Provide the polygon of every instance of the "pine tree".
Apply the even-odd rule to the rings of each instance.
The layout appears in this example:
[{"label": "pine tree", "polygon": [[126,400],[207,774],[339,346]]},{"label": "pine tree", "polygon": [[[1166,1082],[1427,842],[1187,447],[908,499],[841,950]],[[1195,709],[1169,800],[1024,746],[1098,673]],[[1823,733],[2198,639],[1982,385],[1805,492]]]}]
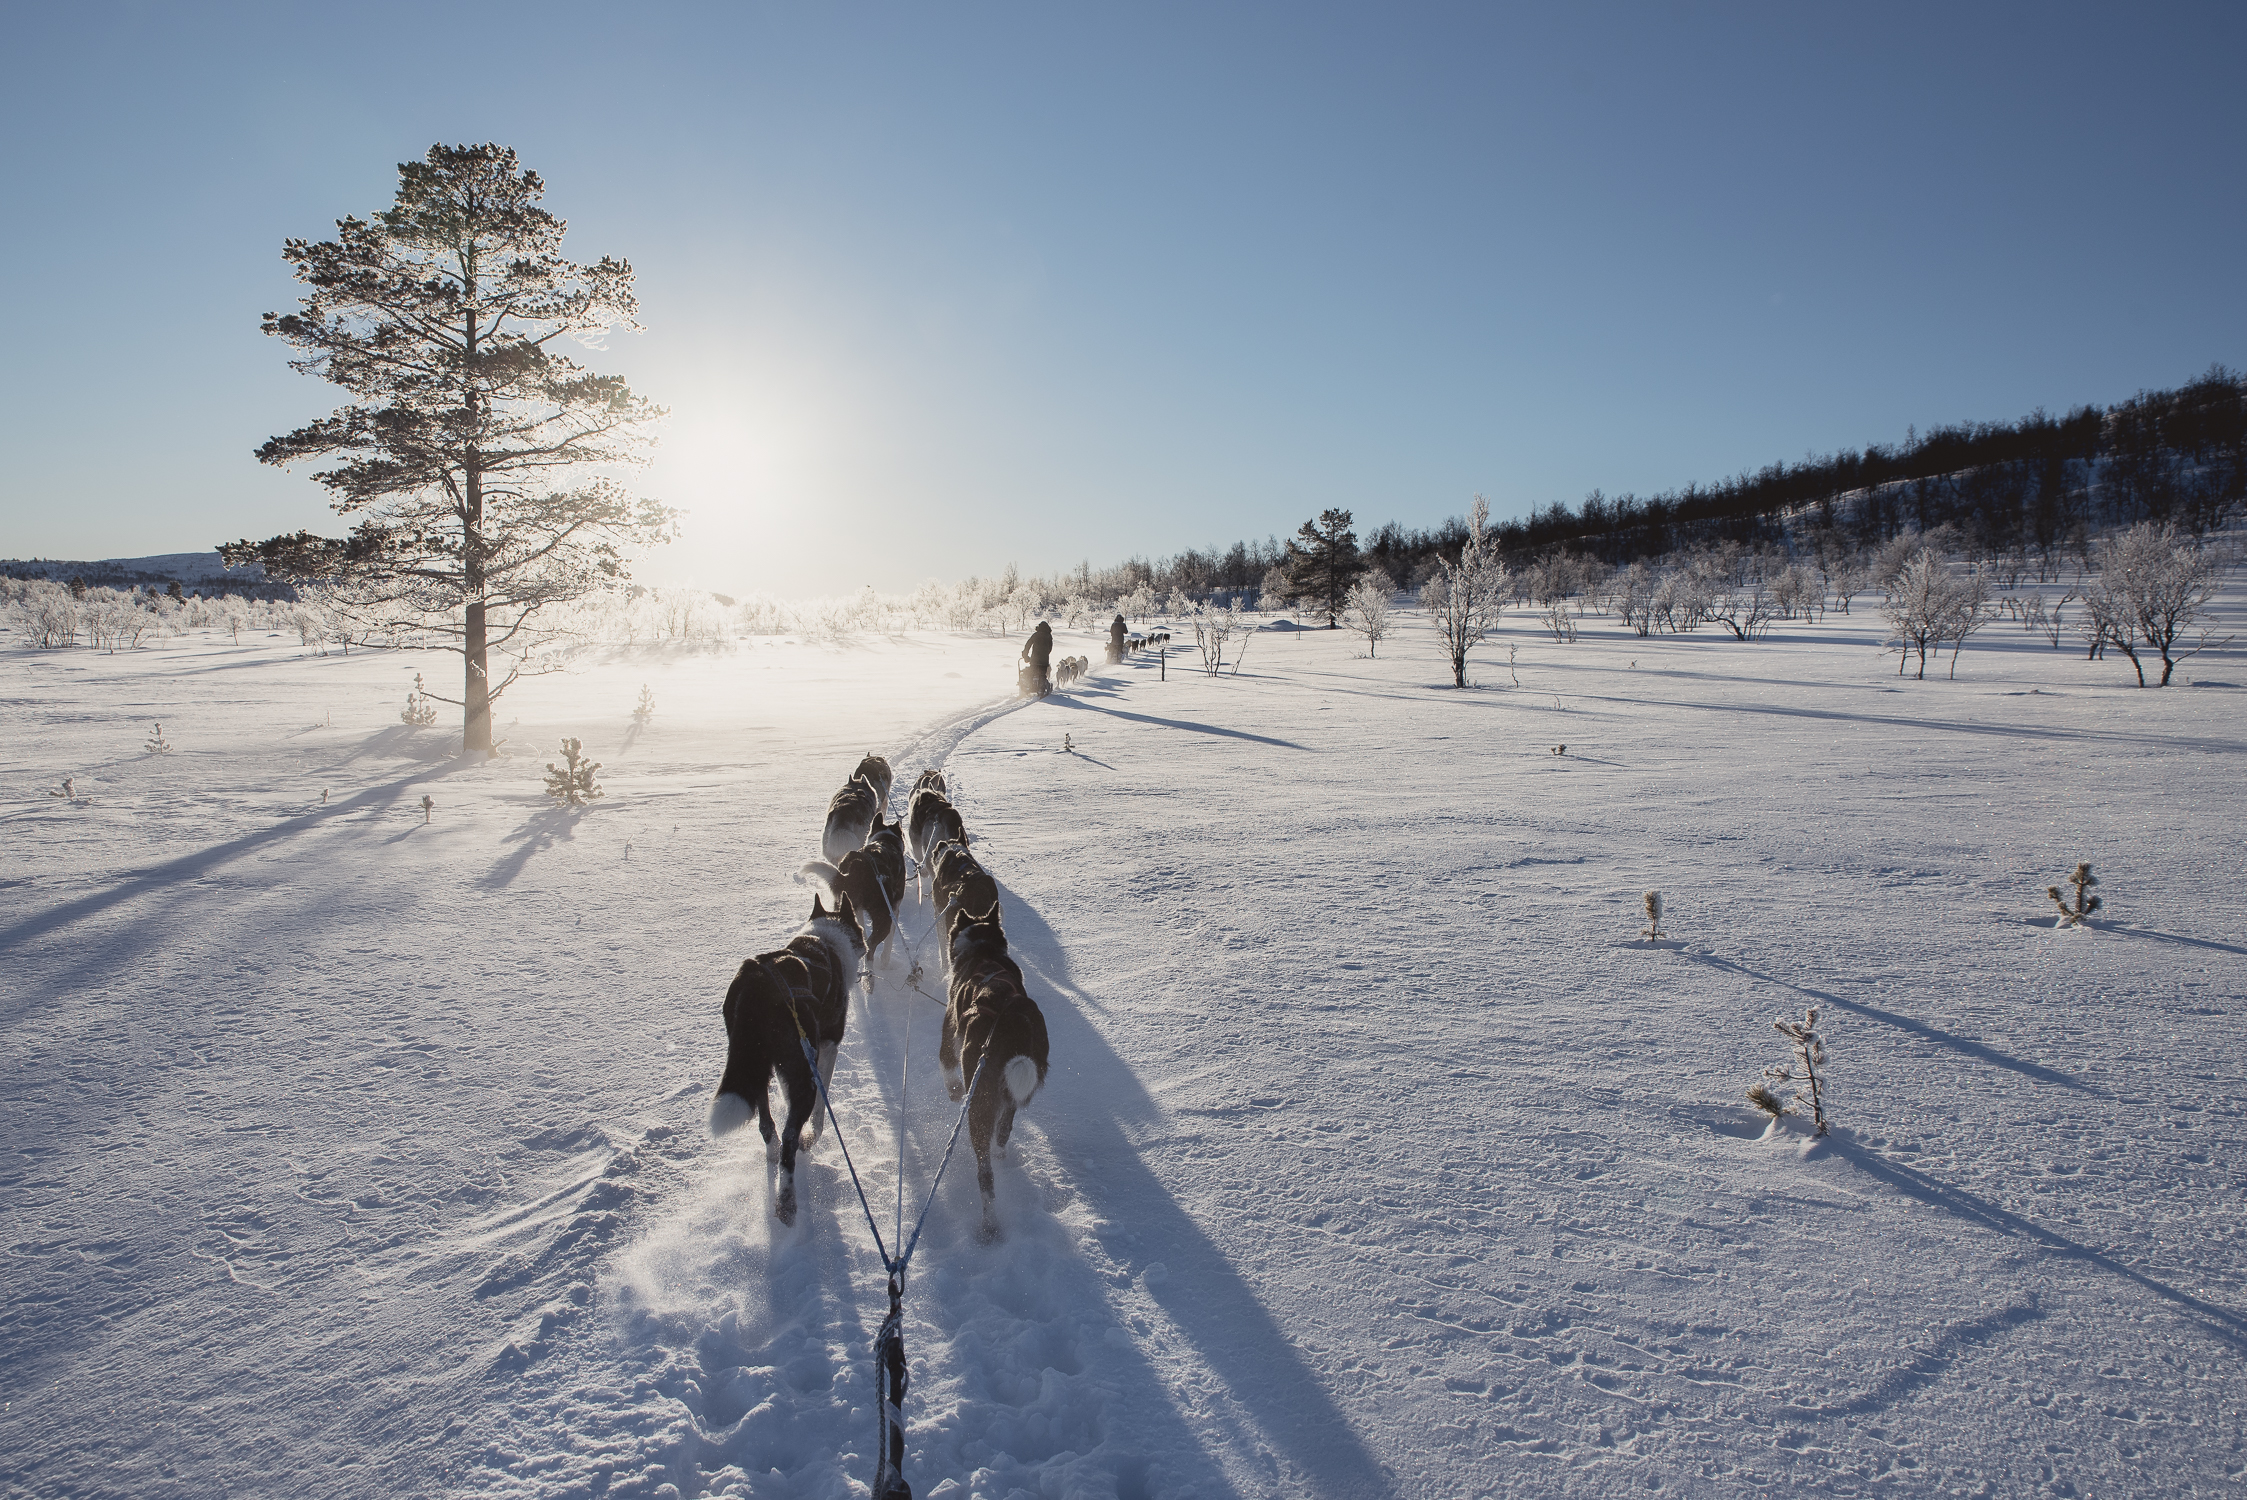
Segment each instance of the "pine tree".
[{"label": "pine tree", "polygon": [[583,759],[581,740],[566,737],[560,744],[567,765],[558,767],[550,761],[546,766],[547,794],[566,807],[582,807],[606,794],[595,782],[596,773],[601,769],[600,764]]},{"label": "pine tree", "polygon": [[1648,925],[1640,935],[1651,942],[1662,939],[1660,924],[1663,914],[1663,900],[1660,891],[1650,890],[1644,893],[1643,904]]},{"label": "pine tree", "polygon": [[[626,546],[669,539],[674,512],[631,495],[602,469],[643,460],[649,422],[662,415],[617,377],[592,374],[556,350],[564,338],[592,348],[610,328],[637,329],[632,267],[612,258],[581,266],[559,256],[565,224],[539,205],[544,183],[504,146],[433,146],[423,161],[402,164],[395,205],[369,220],[343,219],[333,242],[287,241],[283,256],[308,290],[299,313],[266,315],[263,330],[302,351],[292,368],[342,385],[354,400],[328,417],[265,443],[257,457],[270,465],[333,458],[335,466],[315,475],[341,514],[361,516],[348,539],[299,533],[220,548],[230,566],[256,561],[287,582],[333,581],[338,605],[370,626],[436,633],[464,658],[463,752],[492,753],[492,701],[527,668],[540,609],[623,581]],[[490,658],[496,649],[510,665],[494,682]]]},{"label": "pine tree", "polygon": [[1291,589],[1298,598],[1313,601],[1327,616],[1328,628],[1338,628],[1350,587],[1365,567],[1352,526],[1352,512],[1340,509],[1327,509],[1314,521],[1305,521],[1294,539],[1286,544],[1286,566]]},{"label": "pine tree", "polygon": [[400,714],[402,722],[416,726],[427,726],[435,723],[438,713],[434,703],[426,693],[422,674],[417,672],[413,690],[409,692],[405,705]]},{"label": "pine tree", "polygon": [[650,718],[655,710],[655,705],[650,687],[644,683],[632,715],[636,720],[645,721]]}]

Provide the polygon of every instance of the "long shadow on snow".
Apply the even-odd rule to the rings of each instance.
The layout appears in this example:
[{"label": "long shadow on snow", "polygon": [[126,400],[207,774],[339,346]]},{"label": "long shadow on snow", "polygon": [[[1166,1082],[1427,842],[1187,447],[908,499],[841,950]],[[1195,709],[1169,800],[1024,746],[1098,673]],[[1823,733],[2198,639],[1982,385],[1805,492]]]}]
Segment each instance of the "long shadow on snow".
[{"label": "long shadow on snow", "polygon": [[1974,1039],[1962,1037],[1897,1013],[1775,978],[1714,955],[1684,952],[1685,958],[1792,991],[1822,1003],[1837,1006],[1853,1014],[1889,1024],[1934,1043],[2037,1080],[2106,1098],[2106,1091],[2045,1066],[2011,1056]]},{"label": "long shadow on snow", "polygon": [[1256,743],[1308,752],[1310,747],[1286,740],[1196,722],[1145,715],[1102,706],[1079,698],[1059,699],[1061,706],[1072,707],[1147,724],[1246,740]]},{"label": "long shadow on snow", "polygon": [[[1153,1121],[1160,1113],[1130,1067],[1082,1016],[1059,940],[1028,903],[1001,882],[1002,905],[1011,951],[1029,975],[1043,982],[1051,997],[1043,1002],[1055,1057],[1067,1073],[1051,1085],[1051,1108],[1039,1111],[1047,1139],[1106,1218],[1160,1244],[1169,1275],[1156,1299],[1272,1442],[1328,1497],[1393,1495],[1392,1481],[1360,1441],[1348,1420],[1228,1259],[1148,1168],[1123,1130],[1123,1116]],[[1119,1114],[1095,1112],[1092,1100],[1116,1100]]]},{"label": "long shadow on snow", "polygon": [[1952,1187],[1919,1170],[1884,1157],[1842,1136],[1829,1137],[1834,1153],[1858,1169],[1927,1204],[2010,1237],[2022,1238],[2131,1282],[2188,1313],[2199,1327],[2239,1352],[2247,1352],[2247,1316],[2197,1298],[2084,1245],[1962,1189]]},{"label": "long shadow on snow", "polygon": [[[2247,956],[2247,948],[2215,941],[2132,926],[2123,926],[2094,921],[2089,924],[2094,931],[2155,940],[2208,949],[2240,956]],[[2039,918],[2038,925],[2051,925]]]},{"label": "long shadow on snow", "polygon": [[1716,713],[1752,713],[1783,717],[1868,724],[1885,727],[1983,735],[2009,739],[2027,739],[2195,749],[2211,753],[2247,751],[2247,741],[2200,736],[2185,736],[1958,722],[1753,703],[1718,704],[1596,694],[1578,694],[1582,701],[1619,703],[1639,707],[1685,709]]},{"label": "long shadow on snow", "polygon": [[575,827],[585,811],[581,808],[547,808],[534,813],[516,830],[505,838],[518,846],[502,858],[477,882],[482,888],[495,890],[509,886],[531,859],[560,841],[573,841]]},{"label": "long shadow on snow", "polygon": [[204,873],[262,847],[355,812],[380,811],[395,803],[410,785],[422,784],[449,774],[448,770],[416,771],[276,825],[122,876],[113,886],[0,930],[0,952],[104,911],[134,897]]},{"label": "long shadow on snow", "polygon": [[[900,923],[916,936],[893,970],[876,970],[880,995],[857,1009],[845,1050],[860,1048],[879,1091],[878,1108],[850,1127],[861,1173],[886,1167],[896,1141],[868,1129],[876,1122],[894,1122],[903,1103],[897,1087],[909,1061],[911,1100],[905,1115],[908,1138],[902,1235],[909,1238],[960,1111],[944,1100],[935,1056],[943,1011],[934,996],[944,988],[938,937],[924,929],[928,910],[909,901]],[[1234,1495],[1222,1468],[1180,1416],[1171,1394],[1135,1343],[1101,1344],[1099,1379],[1116,1393],[1102,1404],[1107,1434],[1100,1447],[1117,1451],[1086,1453],[1079,1463],[1113,1462],[1119,1494],[1130,1494],[1134,1475],[1143,1486],[1151,1454],[1163,1471],[1164,1488]],[[972,1152],[962,1141],[928,1212],[927,1231],[917,1248],[907,1299],[908,1361],[916,1361],[927,1330],[955,1346],[955,1356],[975,1360],[974,1331],[927,1302],[959,1267],[974,1275],[1006,1255],[1014,1239],[1034,1238],[1043,1227],[1025,1223],[1019,1172],[996,1160],[1001,1217],[1017,1228],[1007,1245],[983,1247],[972,1239],[981,1214]],[[931,1482],[928,1447],[957,1448],[994,1439],[954,1416],[940,1437],[918,1428],[918,1398],[908,1398],[908,1470],[918,1484]],[[1077,1091],[1059,1070],[1027,1114],[1010,1153],[1018,1158],[1024,1141],[1038,1135],[1052,1145],[1056,1113],[1074,1108]],[[1107,1305],[1106,1287],[1094,1268],[1070,1254],[1051,1277],[1055,1302],[1087,1310]],[[839,1193],[833,1212],[862,1241],[865,1219],[836,1156]],[[895,1200],[870,1183],[871,1205],[886,1240],[894,1235]],[[927,965],[919,994],[906,985],[915,946]],[[987,1397],[968,1406],[984,1406],[998,1428],[1007,1424],[1006,1403]],[[1028,910],[1009,894],[1008,922],[1020,928]],[[879,1272],[869,1253],[866,1297],[879,1287]],[[1120,1430],[1116,1418],[1150,1419],[1153,1423]],[[1059,1008],[1046,1006],[1049,1022]]]}]

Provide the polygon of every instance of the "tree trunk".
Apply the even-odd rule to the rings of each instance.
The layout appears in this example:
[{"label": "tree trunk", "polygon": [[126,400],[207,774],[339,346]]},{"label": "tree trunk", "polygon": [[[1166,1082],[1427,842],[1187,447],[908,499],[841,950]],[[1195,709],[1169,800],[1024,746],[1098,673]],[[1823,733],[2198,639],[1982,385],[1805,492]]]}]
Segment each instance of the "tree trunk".
[{"label": "tree trunk", "polygon": [[463,645],[465,661],[463,753],[481,753],[488,756],[493,752],[492,715],[487,665],[486,607],[481,601],[467,604]]},{"label": "tree trunk", "polygon": [[[485,583],[482,550],[483,502],[479,448],[472,439],[465,451],[464,466],[465,507],[462,567],[467,599],[463,635],[464,671],[464,719],[462,753],[490,756],[494,750],[488,659],[487,618],[483,590]],[[473,307],[464,318],[464,345],[469,382],[465,403],[473,421],[478,412],[475,384],[478,324]],[[475,287],[475,265],[472,256],[463,265],[468,287]]]}]

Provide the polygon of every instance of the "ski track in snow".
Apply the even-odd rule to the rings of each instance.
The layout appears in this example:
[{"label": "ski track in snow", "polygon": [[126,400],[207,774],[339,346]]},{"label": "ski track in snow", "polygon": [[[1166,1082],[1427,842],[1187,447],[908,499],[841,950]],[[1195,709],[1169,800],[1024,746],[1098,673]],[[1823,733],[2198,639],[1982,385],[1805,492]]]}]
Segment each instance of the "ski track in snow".
[{"label": "ski track in snow", "polygon": [[[583,733],[611,798],[577,815],[543,807],[534,756],[458,768],[435,733],[381,722],[422,660],[190,645],[128,655],[9,653],[7,695],[34,729],[4,753],[11,866],[0,892],[11,1068],[0,1486],[14,1494],[863,1495],[882,1271],[831,1136],[803,1160],[799,1224],[778,1226],[755,1132],[711,1143],[702,1127],[723,1044],[717,1002],[735,963],[793,931],[824,802],[863,749],[890,747],[900,795],[924,765],[945,765],[1053,1035],[1053,1072],[997,1168],[1004,1241],[983,1247],[965,1142],[938,1192],[908,1286],[909,1478],[920,1496],[1736,1494],[1751,1489],[1987,1495],[2234,1494],[2246,1473],[2247,1265],[2237,1218],[2247,941],[2234,690],[2126,691],[2114,667],[1978,636],[1957,682],[1897,682],[1862,623],[1838,616],[1760,644],[1626,638],[1598,619],[1565,648],[1514,621],[1524,680],[1451,693],[1416,623],[1365,662],[1341,634],[1266,632],[1234,678],[1129,663],[1049,701],[990,700],[1015,643],[932,639],[606,656],[513,692],[519,747]],[[884,1234],[915,1211],[954,1122],[933,1062],[940,1008],[907,986],[907,952],[856,1002],[833,1097]],[[1835,1137],[1767,1136],[1738,1090],[1781,1051],[1769,1018],[1817,1003],[1835,1051]],[[2093,932],[2054,932],[2037,891],[2088,854],[2113,904]],[[1667,893],[1669,943],[1634,941],[1646,887]],[[941,995],[923,905],[904,920]],[[656,682],[655,719],[625,717],[639,681]],[[159,714],[177,754],[138,752]],[[40,791],[75,772],[80,801]]]}]

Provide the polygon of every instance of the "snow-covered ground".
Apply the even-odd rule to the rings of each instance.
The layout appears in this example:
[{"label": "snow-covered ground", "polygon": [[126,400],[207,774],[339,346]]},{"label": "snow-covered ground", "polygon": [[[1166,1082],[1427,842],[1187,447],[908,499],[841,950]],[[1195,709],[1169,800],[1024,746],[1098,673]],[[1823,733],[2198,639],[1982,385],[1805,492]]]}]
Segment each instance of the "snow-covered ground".
[{"label": "snow-covered ground", "polygon": [[[507,759],[457,766],[445,732],[397,722],[411,677],[448,659],[191,638],[120,655],[0,649],[6,1168],[0,1170],[0,1486],[9,1496],[863,1495],[875,1436],[868,1348],[883,1308],[879,1265],[832,1139],[807,1158],[804,1218],[780,1229],[754,1133],[710,1142],[703,1124],[723,1053],[718,1002],[737,962],[794,930],[826,798],[867,748],[949,773],[1052,1031],[1054,1068],[998,1174],[1004,1242],[978,1246],[972,1166],[946,1177],[910,1280],[910,1482],[924,1496],[1847,1494],[2234,1495],[2247,1473],[2247,1235],[2240,1227],[2247,994],[2247,657],[2203,657],[2167,692],[2000,626],[1975,637],[1954,681],[1897,679],[1867,605],[1757,642],[1628,638],[1596,616],[1573,646],[1513,619],[1457,693],[1416,617],[1370,661],[1347,633],[1264,631],[1234,677],[1139,661],[1026,707],[1005,699],[1017,642],[947,636],[615,653],[513,689],[501,712]],[[908,1214],[952,1128],[934,1064],[937,1014],[899,962],[854,1012],[835,1099],[886,1234],[897,1211],[900,1120]],[[1834,1136],[1765,1138],[1740,1089],[1785,1052],[1771,1019],[1816,1004],[1831,1038]],[[605,764],[606,800],[579,814],[545,806],[539,771],[565,733]],[[2110,905],[2092,931],[2055,931],[2042,889],[2088,857]],[[1645,889],[1665,892],[1673,944],[1638,942]]]}]

